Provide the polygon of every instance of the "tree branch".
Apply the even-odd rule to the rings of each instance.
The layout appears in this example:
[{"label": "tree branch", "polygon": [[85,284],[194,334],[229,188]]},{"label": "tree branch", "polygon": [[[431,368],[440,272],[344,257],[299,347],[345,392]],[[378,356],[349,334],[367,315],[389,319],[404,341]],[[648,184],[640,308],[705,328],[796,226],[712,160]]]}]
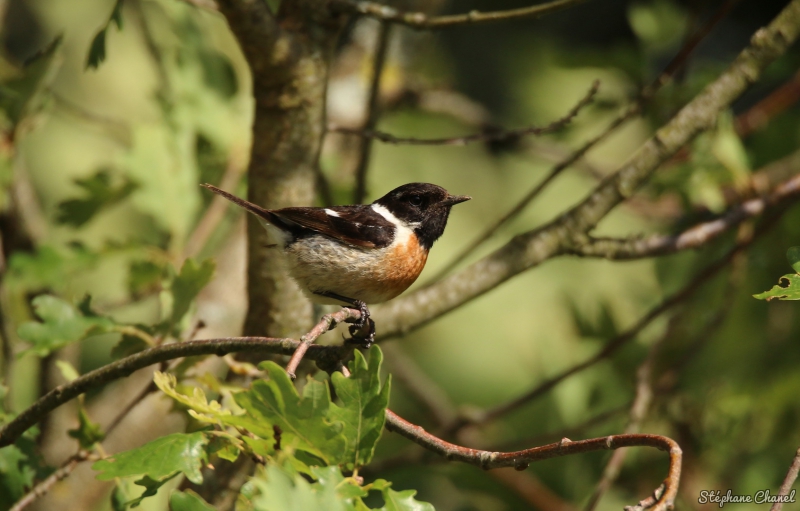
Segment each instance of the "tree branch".
[{"label": "tree branch", "polygon": [[416,29],[436,29],[461,25],[466,25],[509,20],[514,19],[534,19],[563,10],[586,1],[587,0],[557,0],[542,4],[522,8],[488,12],[471,11],[465,14],[436,16],[429,16],[420,12],[403,12],[385,5],[370,1],[348,0],[329,0],[332,8],[345,12],[359,14],[388,22],[400,24]]},{"label": "tree branch", "polygon": [[431,451],[440,455],[451,461],[460,461],[485,469],[512,467],[519,469],[527,468],[529,463],[551,458],[600,450],[615,449],[623,447],[643,446],[654,447],[669,453],[670,461],[668,474],[660,490],[656,490],[656,497],[637,506],[632,506],[625,509],[634,510],[651,508],[655,511],[672,510],[680,479],[682,452],[678,444],[668,437],[647,434],[615,435],[585,440],[575,441],[565,438],[559,442],[519,451],[507,452],[494,452],[469,448],[450,443],[429,433],[421,427],[408,422],[387,408],[386,417],[386,426],[389,431],[395,432]]},{"label": "tree branch", "polygon": [[737,58],[730,67],[681,110],[633,155],[625,165],[604,181],[582,202],[545,226],[517,236],[507,244],[485,258],[435,284],[373,310],[375,316],[380,318],[384,339],[418,327],[487,292],[515,275],[585,242],[587,233],[618,204],[629,197],[648,179],[658,166],[701,132],[713,126],[720,111],[726,108],[753,83],[759,79],[764,69],[787,49],[800,33],[800,0],[793,0],[768,26],[756,32],[749,45]]},{"label": "tree branch", "polygon": [[81,462],[88,460],[96,460],[98,456],[92,455],[89,451],[81,450],[67,459],[61,466],[45,479],[36,485],[10,508],[9,511],[22,511],[32,503],[46,494],[55,484],[69,476]]},{"label": "tree branch", "polygon": [[[58,386],[43,396],[0,429],[0,448],[14,443],[21,434],[41,420],[44,416],[56,408],[87,391],[101,386],[111,381],[128,376],[135,371],[159,362],[190,356],[209,355],[222,356],[229,353],[242,352],[291,355],[301,342],[288,338],[246,337],[229,337],[176,343],[157,346],[119,360],[87,373],[68,383]],[[309,347],[306,357],[324,363],[340,359],[343,351],[351,349],[340,346],[322,346],[314,345]],[[359,311],[352,311],[353,317],[360,317]]]},{"label": "tree branch", "polygon": [[[800,472],[800,449],[798,449],[782,484],[779,490],[778,496],[785,497],[789,495],[793,485]],[[778,501],[774,502],[769,511],[781,511],[784,501],[791,502],[787,499],[779,499]]]},{"label": "tree branch", "polygon": [[[251,69],[255,110],[251,153],[248,171],[248,200],[268,208],[308,205],[313,202],[316,177],[315,165],[324,128],[325,85],[331,53],[344,16],[332,15],[325,0],[305,0],[281,3],[279,12],[273,15],[264,0],[218,0],[217,4],[237,39]],[[248,309],[243,333],[250,335],[298,336],[310,328],[312,315],[311,306],[295,284],[284,272],[278,251],[268,249],[268,233],[252,218],[248,218]]]},{"label": "tree branch", "polygon": [[398,137],[388,133],[367,128],[359,130],[336,126],[329,126],[329,131],[363,137],[369,139],[376,139],[383,142],[393,144],[424,145],[452,145],[461,146],[476,142],[503,142],[512,141],[528,135],[541,135],[558,131],[562,129],[574,119],[583,108],[592,102],[599,88],[600,80],[595,80],[583,98],[563,117],[545,126],[532,126],[516,129],[487,129],[480,133],[464,136],[425,139],[412,137]]},{"label": "tree branch", "polygon": [[571,254],[583,257],[597,257],[615,260],[636,259],[670,254],[683,250],[697,248],[708,243],[733,227],[748,219],[762,214],[765,210],[796,199],[800,196],[800,173],[780,184],[768,195],[746,201],[732,208],[718,219],[698,224],[676,235],[656,235],[645,238],[617,239],[613,238],[592,238],[592,242],[570,249]]}]

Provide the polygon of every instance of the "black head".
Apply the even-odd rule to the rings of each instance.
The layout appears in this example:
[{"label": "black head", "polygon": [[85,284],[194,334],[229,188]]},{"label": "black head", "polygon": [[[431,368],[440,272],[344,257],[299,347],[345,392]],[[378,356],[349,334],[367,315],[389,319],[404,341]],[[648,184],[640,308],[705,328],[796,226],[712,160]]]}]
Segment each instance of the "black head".
[{"label": "black head", "polygon": [[470,196],[461,196],[451,195],[443,188],[434,184],[422,183],[411,183],[398,187],[373,203],[384,207],[398,219],[413,229],[423,247],[430,248],[437,239],[443,234],[451,208],[455,204],[470,200]]}]

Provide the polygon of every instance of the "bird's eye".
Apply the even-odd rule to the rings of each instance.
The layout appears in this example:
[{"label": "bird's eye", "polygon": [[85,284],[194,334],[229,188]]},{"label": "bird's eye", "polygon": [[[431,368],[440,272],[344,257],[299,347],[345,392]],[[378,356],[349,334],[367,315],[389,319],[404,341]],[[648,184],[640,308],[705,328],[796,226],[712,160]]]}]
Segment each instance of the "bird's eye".
[{"label": "bird's eye", "polygon": [[408,198],[410,204],[414,206],[419,206],[421,205],[423,201],[421,196],[417,195],[413,195]]}]

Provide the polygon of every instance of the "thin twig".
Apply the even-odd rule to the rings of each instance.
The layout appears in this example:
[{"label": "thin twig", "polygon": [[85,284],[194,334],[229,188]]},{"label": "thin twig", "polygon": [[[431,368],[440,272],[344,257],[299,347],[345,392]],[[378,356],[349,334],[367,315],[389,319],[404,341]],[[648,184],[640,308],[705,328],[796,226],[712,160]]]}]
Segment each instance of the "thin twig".
[{"label": "thin twig", "polygon": [[69,476],[80,463],[84,461],[97,459],[97,456],[85,450],[81,450],[69,458],[54,472],[45,479],[36,485],[10,508],[9,511],[21,511],[38,499],[45,495],[55,484]]},{"label": "thin twig", "polygon": [[502,21],[513,19],[535,19],[545,15],[563,10],[586,1],[587,0],[557,0],[542,4],[521,8],[490,12],[481,12],[474,10],[464,14],[436,16],[432,17],[420,12],[403,12],[389,6],[369,1],[347,0],[330,0],[330,6],[338,10],[372,17],[382,21],[405,25],[417,29],[435,29],[463,25]]},{"label": "thin twig", "polygon": [[786,82],[745,112],[736,117],[734,125],[737,134],[743,138],[747,137],[766,126],[772,119],[786,110],[800,100],[800,70]]},{"label": "thin twig", "polygon": [[422,145],[443,145],[462,146],[477,142],[502,142],[515,140],[528,135],[541,135],[555,132],[561,130],[574,119],[583,108],[592,102],[599,88],[600,80],[595,80],[583,98],[563,117],[545,126],[532,126],[516,129],[485,130],[482,132],[464,136],[425,139],[412,137],[398,137],[385,132],[368,129],[359,130],[332,125],[327,129],[334,132],[363,137],[369,139],[375,139],[386,143],[395,144]]},{"label": "thin twig", "polygon": [[436,274],[431,280],[435,282],[451,271],[468,257],[479,247],[498,232],[500,228],[518,216],[562,172],[583,158],[587,152],[603,141],[623,125],[641,113],[645,105],[672,77],[686,62],[697,46],[740,0],[727,0],[707,22],[687,41],[655,80],[642,89],[637,98],[629,105],[597,135],[584,143],[581,147],[553,167],[545,178],[536,185],[507,212],[490,225]]},{"label": "thin twig", "polygon": [[750,218],[760,215],[769,208],[781,205],[786,202],[797,200],[800,195],[800,173],[780,184],[768,195],[746,201],[732,208],[717,219],[699,224],[675,235],[656,235],[645,238],[618,239],[612,238],[592,238],[592,242],[571,249],[570,253],[583,257],[598,257],[615,260],[635,259],[670,254],[683,250],[697,248],[706,244],[731,228]]},{"label": "thin twig", "polygon": [[792,491],[792,487],[800,472],[800,449],[798,449],[778,493],[778,500],[774,502],[769,511],[781,511],[782,507],[785,502],[793,502],[793,500],[789,500],[790,491]]},{"label": "thin twig", "polygon": [[615,435],[592,439],[575,441],[565,438],[559,442],[523,450],[510,452],[494,452],[468,448],[448,442],[429,433],[422,428],[409,422],[387,409],[386,414],[386,426],[389,431],[396,432],[423,447],[452,461],[460,461],[485,469],[508,467],[523,469],[530,463],[546,459],[587,452],[625,447],[642,446],[654,447],[669,453],[670,461],[668,474],[663,484],[663,488],[656,500],[644,508],[651,508],[655,511],[669,510],[673,507],[680,479],[682,452],[678,444],[668,437],[647,434]]},{"label": "thin twig", "polygon": [[318,323],[307,333],[300,338],[300,342],[291,357],[286,367],[286,371],[292,379],[296,379],[296,370],[309,348],[313,344],[315,340],[328,331],[336,327],[337,324],[348,321],[352,321],[360,317],[361,311],[345,307],[335,313],[324,315]]},{"label": "thin twig", "polygon": [[[664,334],[654,343],[650,347],[644,361],[640,365],[636,373],[636,388],[634,398],[629,411],[629,418],[624,433],[629,434],[639,433],[644,420],[653,400],[654,393],[652,385],[653,375],[653,368],[661,348],[672,336],[680,314],[672,317],[669,326]],[[626,457],[626,451],[619,450],[614,452],[604,468],[602,475],[587,503],[582,511],[593,511],[606,491],[610,488],[618,476]]]},{"label": "thin twig", "polygon": [[[379,26],[372,70],[373,73],[370,86],[367,109],[367,115],[362,131],[367,132],[373,132],[380,114],[379,109],[380,83],[388,51],[391,32],[391,24],[382,21]],[[355,173],[355,185],[353,199],[355,204],[360,204],[366,196],[366,182],[372,147],[372,139],[365,138],[360,141],[360,148]]]}]

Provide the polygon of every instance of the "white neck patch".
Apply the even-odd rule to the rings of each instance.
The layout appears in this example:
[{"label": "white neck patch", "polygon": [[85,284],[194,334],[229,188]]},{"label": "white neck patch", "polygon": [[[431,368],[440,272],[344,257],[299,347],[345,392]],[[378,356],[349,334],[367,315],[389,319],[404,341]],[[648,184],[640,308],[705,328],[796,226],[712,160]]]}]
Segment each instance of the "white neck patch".
[{"label": "white neck patch", "polygon": [[410,224],[402,221],[394,215],[385,207],[379,204],[372,204],[371,206],[373,210],[395,226],[395,237],[393,244],[401,243],[405,244],[410,236],[413,234],[413,228],[418,226],[418,223],[412,223]]}]

